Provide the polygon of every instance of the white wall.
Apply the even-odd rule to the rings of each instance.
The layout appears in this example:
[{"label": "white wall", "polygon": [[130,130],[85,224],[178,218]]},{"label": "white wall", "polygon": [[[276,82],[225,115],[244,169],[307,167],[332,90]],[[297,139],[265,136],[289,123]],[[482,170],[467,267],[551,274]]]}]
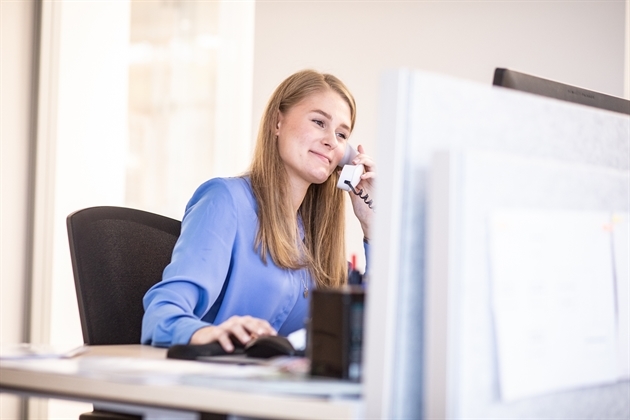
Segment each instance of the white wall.
[{"label": "white wall", "polygon": [[[33,29],[33,17],[34,5],[32,1],[10,2],[1,1],[0,6],[1,37],[0,58],[0,86],[1,96],[0,129],[0,285],[0,343],[19,342],[23,340],[24,315],[24,292],[26,272],[26,252],[28,244],[26,238],[27,225],[29,134],[29,115],[31,88],[31,77]],[[0,419],[19,419],[18,398],[3,393],[0,397]]]},{"label": "white wall", "polygon": [[[460,2],[386,2],[298,1],[288,2],[257,1],[256,9],[253,116],[255,130],[267,99],[275,87],[288,75],[303,68],[311,68],[335,74],[347,84],[355,96],[358,104],[357,126],[350,142],[366,144],[368,153],[374,153],[378,120],[378,97],[379,77],[385,69],[404,66],[447,74],[491,85],[495,67],[505,67],[618,96],[624,95],[624,60],[625,2],[538,1]],[[362,255],[360,227],[351,217],[349,251]]]}]

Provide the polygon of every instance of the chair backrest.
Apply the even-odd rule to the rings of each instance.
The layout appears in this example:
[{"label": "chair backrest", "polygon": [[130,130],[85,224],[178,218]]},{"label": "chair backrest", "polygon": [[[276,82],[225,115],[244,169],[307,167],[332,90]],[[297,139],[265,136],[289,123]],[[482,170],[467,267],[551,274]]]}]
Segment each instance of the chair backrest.
[{"label": "chair backrest", "polygon": [[135,209],[119,207],[93,207],[77,211],[66,217],[72,263],[84,342],[90,345],[117,344],[140,344],[143,312],[142,298],[150,287],[161,280],[163,270],[170,261],[172,252],[180,233],[181,222],[167,217]]}]

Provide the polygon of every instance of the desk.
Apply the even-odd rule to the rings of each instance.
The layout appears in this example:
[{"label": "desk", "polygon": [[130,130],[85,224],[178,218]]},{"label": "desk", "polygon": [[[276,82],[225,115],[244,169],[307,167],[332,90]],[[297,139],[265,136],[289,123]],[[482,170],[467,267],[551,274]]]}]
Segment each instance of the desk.
[{"label": "desk", "polygon": [[[25,395],[108,403],[194,412],[228,413],[233,415],[283,419],[297,418],[306,419],[361,419],[363,404],[361,398],[331,398],[303,395],[287,395],[278,391],[277,387],[283,380],[253,380],[248,378],[228,379],[207,373],[218,366],[213,364],[165,359],[166,350],[143,345],[123,345],[119,346],[92,346],[80,356],[71,359],[21,360],[0,360],[0,391]],[[315,390],[326,385],[326,381],[290,381],[305,389],[311,386]],[[162,376],[141,371],[143,367],[157,367],[166,371],[183,373]],[[327,381],[334,388],[336,381]],[[107,370],[108,363],[112,370]]]}]

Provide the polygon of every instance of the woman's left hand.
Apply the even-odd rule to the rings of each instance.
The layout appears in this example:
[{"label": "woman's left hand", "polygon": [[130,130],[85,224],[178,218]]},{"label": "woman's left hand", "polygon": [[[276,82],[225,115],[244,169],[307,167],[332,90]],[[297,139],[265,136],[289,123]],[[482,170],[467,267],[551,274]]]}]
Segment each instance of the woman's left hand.
[{"label": "woman's left hand", "polygon": [[[366,201],[374,200],[374,187],[376,175],[376,169],[374,161],[370,156],[364,153],[364,149],[362,145],[358,145],[357,149],[359,153],[352,162],[352,165],[363,164],[365,168],[365,172],[361,176],[361,180],[355,188],[357,192],[364,190],[361,194],[364,198],[366,194],[370,197]],[[350,190],[349,192],[354,212],[360,222],[365,238],[370,238],[372,220],[374,213],[373,209],[370,209],[364,200]],[[372,208],[375,208],[375,203],[371,203]]]}]

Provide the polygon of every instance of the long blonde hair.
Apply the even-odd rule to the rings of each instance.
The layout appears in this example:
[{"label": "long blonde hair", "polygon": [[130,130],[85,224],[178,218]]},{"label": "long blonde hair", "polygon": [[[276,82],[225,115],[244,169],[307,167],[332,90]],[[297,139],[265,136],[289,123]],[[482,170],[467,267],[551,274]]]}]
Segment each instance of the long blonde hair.
[{"label": "long blonde hair", "polygon": [[252,188],[258,204],[259,225],[255,245],[265,263],[269,255],[277,266],[289,269],[308,268],[319,287],[338,287],[347,282],[347,261],[345,257],[345,216],[343,191],[335,187],[339,176],[335,171],[323,184],[311,184],[299,209],[304,228],[305,239],[303,245],[299,239],[295,214],[292,214],[292,206],[289,198],[287,174],[278,150],[277,138],[275,134],[279,113],[285,113],[310,95],[328,90],[338,93],[349,106],[351,114],[351,132],[355,124],[356,106],[353,96],[342,82],[334,76],[310,70],[304,70],[291,75],[276,88],[269,101],[262,117],[250,172]]}]

